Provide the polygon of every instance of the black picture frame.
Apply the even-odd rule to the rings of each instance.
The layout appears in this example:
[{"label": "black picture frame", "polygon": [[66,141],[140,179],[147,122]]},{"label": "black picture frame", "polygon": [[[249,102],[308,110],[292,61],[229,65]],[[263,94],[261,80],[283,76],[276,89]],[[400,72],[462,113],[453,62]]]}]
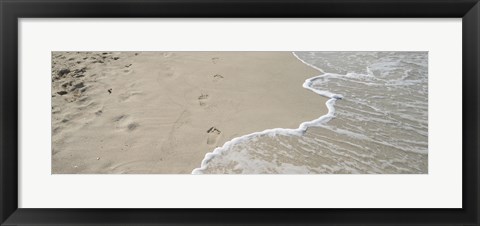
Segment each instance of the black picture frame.
[{"label": "black picture frame", "polygon": [[[114,1],[98,0],[0,0],[1,25],[0,30],[1,35],[0,116],[1,123],[0,132],[0,225],[479,225],[479,144],[479,99],[480,7],[478,0],[257,0],[123,0]],[[32,209],[18,208],[18,69],[18,18],[75,18],[87,18],[158,17],[211,17],[216,18],[239,17],[277,18],[288,17],[318,17],[419,18],[462,18],[463,72],[462,78],[463,154],[462,194],[463,208],[459,209]]]}]

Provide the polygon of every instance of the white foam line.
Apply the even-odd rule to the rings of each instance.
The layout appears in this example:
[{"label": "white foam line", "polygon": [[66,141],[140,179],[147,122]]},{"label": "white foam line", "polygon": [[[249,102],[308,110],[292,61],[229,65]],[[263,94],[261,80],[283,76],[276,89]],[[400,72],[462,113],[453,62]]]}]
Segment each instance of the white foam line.
[{"label": "white foam line", "polygon": [[313,81],[327,75],[323,70],[302,60],[293,52],[292,53],[295,57],[303,63],[319,71],[323,74],[305,80],[302,86],[305,88],[325,97],[330,98],[326,103],[328,109],[328,113],[314,120],[301,123],[297,129],[276,128],[272,129],[268,129],[260,132],[256,132],[239,137],[237,137],[227,142],[221,147],[217,147],[211,152],[206,154],[204,158],[201,163],[201,167],[193,170],[191,174],[202,174],[205,169],[210,161],[215,157],[219,155],[229,149],[233,145],[247,141],[255,137],[262,136],[262,135],[275,136],[278,134],[283,135],[291,135],[300,136],[304,134],[309,127],[318,126],[323,123],[325,123],[334,118],[335,111],[334,104],[337,99],[341,99],[344,97],[339,94],[334,94],[330,92],[326,91],[319,90],[312,88]]}]

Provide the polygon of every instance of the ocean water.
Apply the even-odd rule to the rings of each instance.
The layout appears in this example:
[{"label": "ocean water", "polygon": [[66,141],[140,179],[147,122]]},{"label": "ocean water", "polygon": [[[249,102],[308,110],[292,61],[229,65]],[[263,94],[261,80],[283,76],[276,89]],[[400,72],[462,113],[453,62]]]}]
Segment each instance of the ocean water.
[{"label": "ocean water", "polygon": [[327,114],[303,123],[296,129],[275,128],[236,138],[207,154],[200,167],[191,172],[197,174],[360,174],[421,174],[428,173],[428,52],[293,52],[297,59],[319,71],[319,75],[304,81],[303,87],[320,95],[330,98],[326,103],[329,109]]}]

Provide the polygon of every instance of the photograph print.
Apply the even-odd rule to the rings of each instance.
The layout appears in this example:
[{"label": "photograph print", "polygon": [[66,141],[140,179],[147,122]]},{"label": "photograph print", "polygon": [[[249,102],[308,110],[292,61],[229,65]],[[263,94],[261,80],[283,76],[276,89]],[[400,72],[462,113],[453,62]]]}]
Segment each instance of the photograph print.
[{"label": "photograph print", "polygon": [[51,54],[52,71],[51,102],[52,174],[428,174],[428,52],[395,52],[373,51],[362,52],[284,51],[257,52],[227,51],[198,52],[118,51],[67,52],[54,50]]}]

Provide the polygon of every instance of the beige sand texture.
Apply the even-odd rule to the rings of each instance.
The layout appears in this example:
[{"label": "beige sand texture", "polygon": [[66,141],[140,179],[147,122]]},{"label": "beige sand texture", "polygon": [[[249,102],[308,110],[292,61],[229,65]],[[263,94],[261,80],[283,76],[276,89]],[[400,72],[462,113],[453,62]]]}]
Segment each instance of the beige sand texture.
[{"label": "beige sand texture", "polygon": [[112,173],[157,174],[188,174],[200,165],[206,153],[236,137],[271,128],[298,128],[300,123],[317,118],[327,113],[326,99],[302,87],[304,80],[320,73],[303,64],[289,52],[52,52],[52,174],[101,174]]}]

